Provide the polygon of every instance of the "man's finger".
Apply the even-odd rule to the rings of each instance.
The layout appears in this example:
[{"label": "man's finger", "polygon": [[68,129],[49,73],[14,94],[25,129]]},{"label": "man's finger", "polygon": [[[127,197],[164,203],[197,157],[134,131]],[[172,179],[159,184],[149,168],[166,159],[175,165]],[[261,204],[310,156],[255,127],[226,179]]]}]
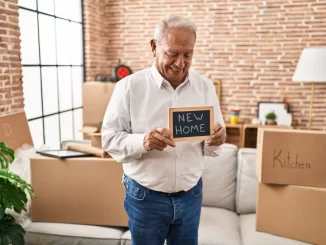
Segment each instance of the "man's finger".
[{"label": "man's finger", "polygon": [[149,147],[153,150],[154,149],[161,151],[163,151],[165,147],[163,147],[160,145],[156,144],[153,142],[151,142],[151,147]]},{"label": "man's finger", "polygon": [[164,148],[168,145],[163,142],[163,141],[156,139],[158,138],[152,137],[151,142],[152,142],[157,145]]},{"label": "man's finger", "polygon": [[218,138],[224,135],[225,134],[224,130],[219,130],[219,131],[215,133],[215,137]]},{"label": "man's finger", "polygon": [[171,139],[172,138],[171,134],[168,129],[167,129],[163,127],[160,127],[156,128],[156,131],[161,134],[162,134],[166,137]]},{"label": "man's finger", "polygon": [[219,123],[217,123],[212,127],[211,131],[211,135],[213,135],[218,132],[223,128]]},{"label": "man's finger", "polygon": [[175,147],[175,142],[169,138],[168,139],[165,135],[158,133],[154,134],[153,133],[153,137],[154,137],[159,140],[172,147]]},{"label": "man's finger", "polygon": [[221,145],[223,142],[223,140],[219,138],[217,138],[208,140],[207,141],[208,146],[212,146]]}]

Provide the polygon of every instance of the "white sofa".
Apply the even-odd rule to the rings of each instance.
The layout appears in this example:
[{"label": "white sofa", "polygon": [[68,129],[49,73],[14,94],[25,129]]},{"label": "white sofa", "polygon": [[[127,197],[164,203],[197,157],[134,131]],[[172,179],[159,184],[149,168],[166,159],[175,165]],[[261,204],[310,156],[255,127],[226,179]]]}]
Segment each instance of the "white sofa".
[{"label": "white sofa", "polygon": [[[199,245],[206,245],[304,245],[305,243],[260,232],[255,231],[256,188],[257,184],[257,180],[255,172],[255,167],[256,149],[243,148],[239,149],[235,146],[230,144],[223,144],[223,155],[217,158],[207,157],[205,160],[205,170],[203,176],[203,203],[201,219],[199,230]],[[26,245],[131,245],[131,239],[130,232],[125,228],[52,223],[31,223],[26,229],[26,235],[25,237]]]}]

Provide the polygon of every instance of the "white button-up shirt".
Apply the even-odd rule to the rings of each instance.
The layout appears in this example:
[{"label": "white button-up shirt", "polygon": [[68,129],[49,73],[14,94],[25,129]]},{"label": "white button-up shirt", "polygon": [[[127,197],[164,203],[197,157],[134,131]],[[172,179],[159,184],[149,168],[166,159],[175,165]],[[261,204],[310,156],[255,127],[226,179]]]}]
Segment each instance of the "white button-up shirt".
[{"label": "white button-up shirt", "polygon": [[204,156],[219,156],[221,147],[206,145],[204,141],[190,141],[176,142],[176,147],[167,146],[163,151],[146,151],[143,144],[146,134],[156,127],[162,126],[168,128],[168,108],[175,107],[214,106],[214,121],[225,127],[214,85],[212,81],[191,70],[184,82],[175,89],[164,79],[153,64],[153,66],[133,74],[117,82],[111,97],[104,117],[102,129],[102,147],[117,161],[123,163],[123,169],[125,174],[140,184],[150,189],[169,193],[189,190],[197,183],[202,174]]}]

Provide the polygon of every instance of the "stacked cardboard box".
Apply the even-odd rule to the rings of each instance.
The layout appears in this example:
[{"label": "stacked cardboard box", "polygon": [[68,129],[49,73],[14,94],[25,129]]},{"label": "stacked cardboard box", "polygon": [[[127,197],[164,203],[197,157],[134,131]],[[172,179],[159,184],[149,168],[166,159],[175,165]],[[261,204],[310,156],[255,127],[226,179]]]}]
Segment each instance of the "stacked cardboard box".
[{"label": "stacked cardboard box", "polygon": [[[27,173],[31,175],[31,183],[34,189],[37,198],[31,200],[31,221],[85,224],[104,225],[128,227],[128,219],[124,207],[124,191],[123,184],[121,183],[123,171],[122,164],[115,161],[111,158],[88,157],[82,158],[72,158],[63,160],[55,158],[46,157],[31,153],[30,162],[28,162],[28,171],[24,169]],[[0,140],[6,143],[14,150],[21,149],[26,145],[27,152],[20,151],[24,158],[18,159],[21,165],[25,157],[29,157],[30,149],[33,145],[32,139],[25,113],[20,112],[13,114],[0,116]],[[100,146],[94,142],[93,146]]]},{"label": "stacked cardboard box", "polygon": [[108,158],[84,157],[86,158],[70,158],[64,160],[36,155],[31,158],[31,183],[38,198],[32,200],[31,213],[31,220],[35,222],[44,222],[67,223],[98,225],[104,225],[128,227],[128,219],[124,207],[124,189],[121,182],[123,171],[122,164],[118,163],[112,159]]},{"label": "stacked cardboard box", "polygon": [[103,122],[104,115],[116,83],[110,82],[85,82],[83,85],[83,127],[84,139],[92,139],[88,134],[96,133],[100,133],[101,125],[102,120]]},{"label": "stacked cardboard box", "polygon": [[326,133],[318,131],[286,129],[270,129],[262,128],[258,130],[257,145],[257,160],[256,165],[258,180],[258,190],[256,215],[256,230],[293,239],[315,244],[326,244],[326,237],[325,233],[326,221],[326,140]]},{"label": "stacked cardboard box", "polygon": [[[91,157],[60,159],[36,155],[30,158],[31,172],[31,183],[37,196],[37,199],[32,200],[31,213],[31,220],[35,222],[45,222],[68,223],[96,225],[104,225],[124,227],[128,227],[128,220],[127,215],[124,209],[124,190],[122,182],[123,169],[122,164],[117,162],[111,158],[97,157]],[[84,125],[84,138],[92,140],[92,147],[96,147],[99,151],[103,151],[101,145],[101,137],[99,123],[103,120],[104,114],[114,87],[115,83],[87,82],[83,88],[83,103],[84,111],[83,115]],[[78,148],[71,150],[77,150],[92,153],[94,153],[94,149],[85,145],[67,144],[68,149],[73,146]]]}]

